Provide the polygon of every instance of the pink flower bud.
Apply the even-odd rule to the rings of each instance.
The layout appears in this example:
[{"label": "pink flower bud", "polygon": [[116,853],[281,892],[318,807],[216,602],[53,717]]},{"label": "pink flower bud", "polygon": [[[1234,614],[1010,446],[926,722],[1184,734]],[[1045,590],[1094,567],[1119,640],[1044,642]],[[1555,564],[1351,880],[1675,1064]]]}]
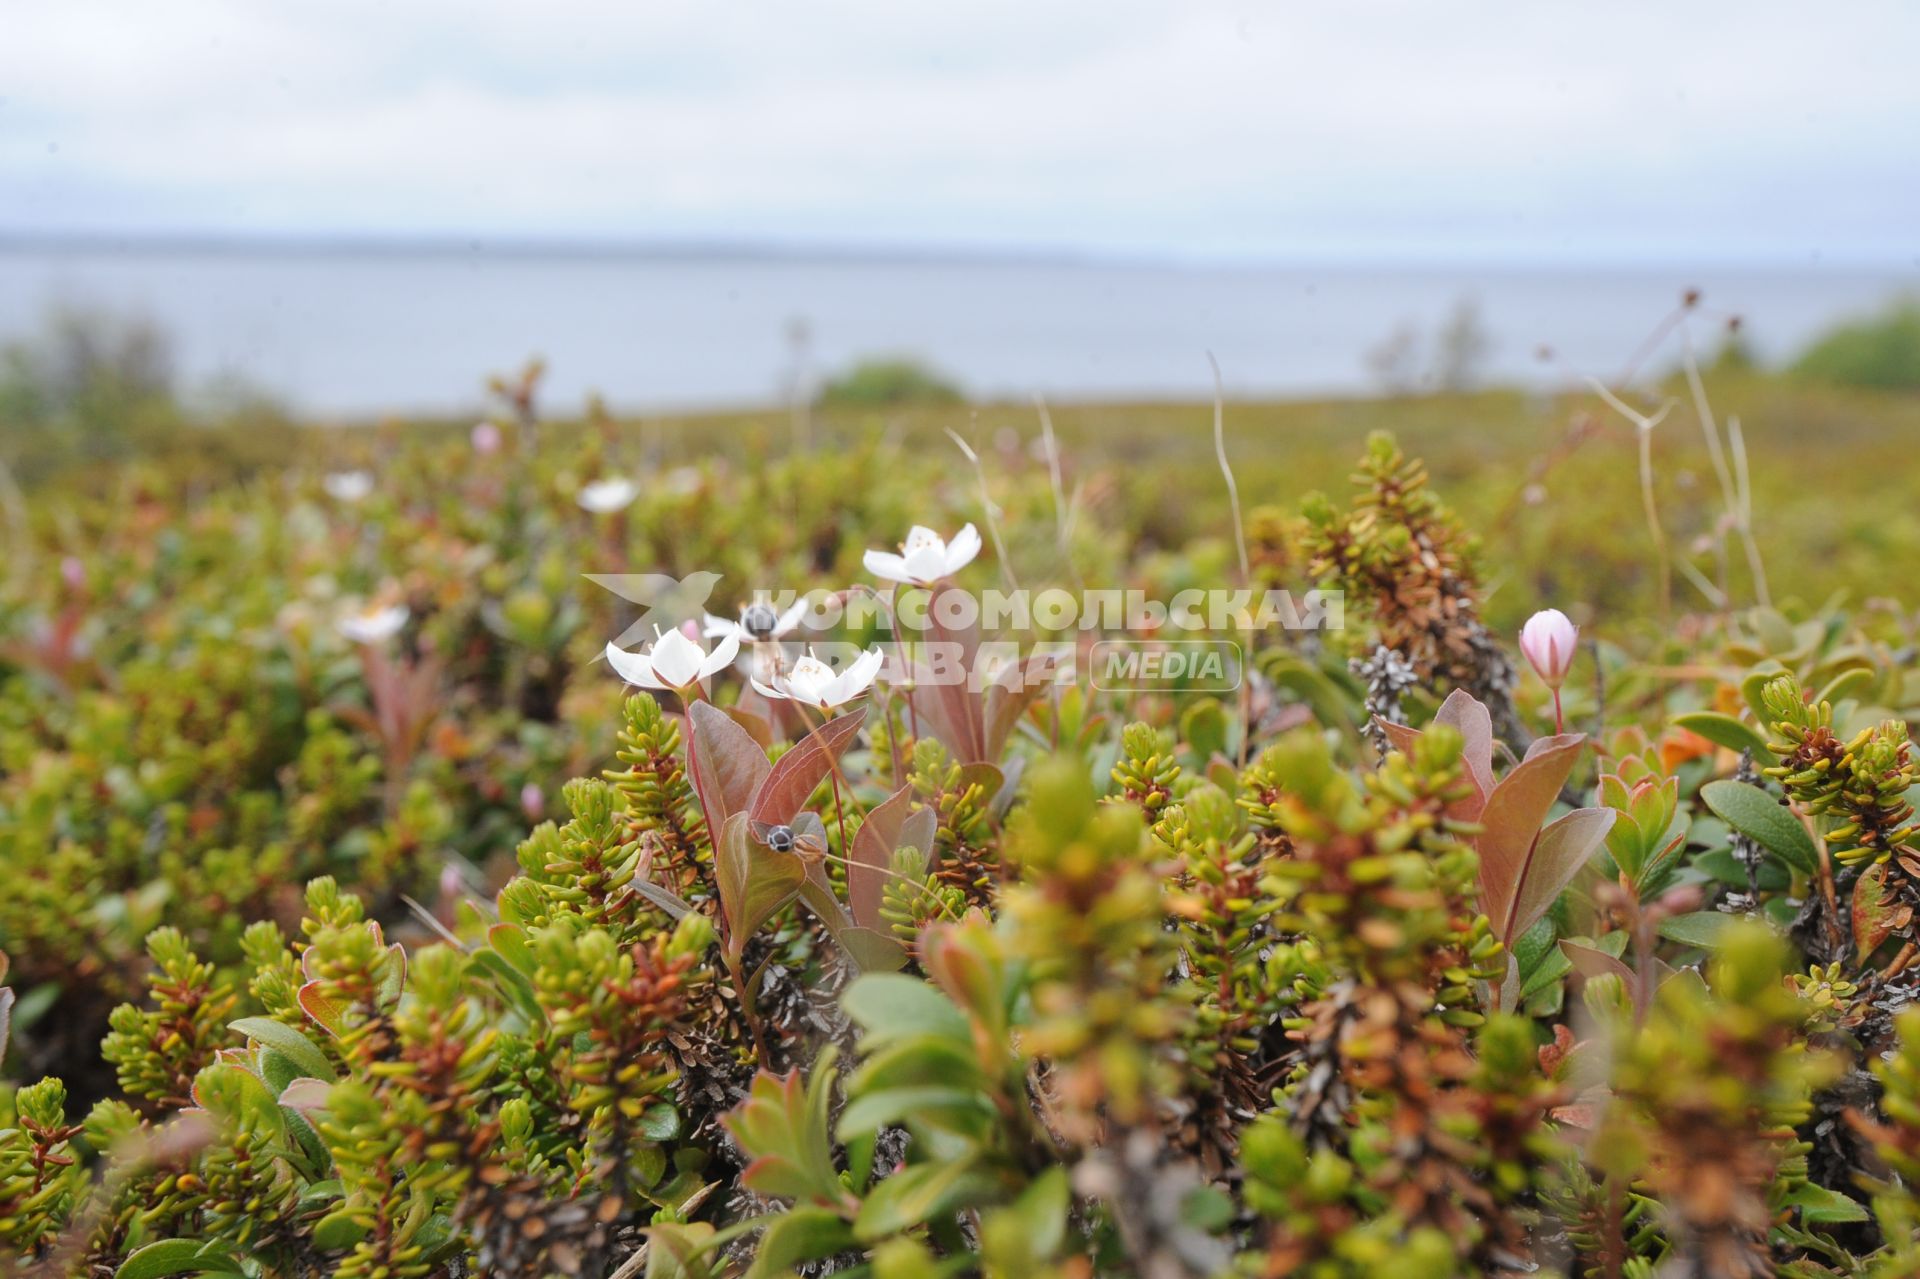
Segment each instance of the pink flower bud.
[{"label": "pink flower bud", "polygon": [[500,448],[502,439],[499,427],[490,421],[481,421],[472,428],[469,441],[476,452],[483,455],[490,455]]},{"label": "pink flower bud", "polygon": [[1523,654],[1549,688],[1559,690],[1577,652],[1579,629],[1558,609],[1547,609],[1534,614],[1522,629],[1519,642]]},{"label": "pink flower bud", "polygon": [[544,793],[538,784],[531,781],[524,784],[520,794],[520,800],[523,813],[528,820],[537,822],[543,817],[545,806]]}]

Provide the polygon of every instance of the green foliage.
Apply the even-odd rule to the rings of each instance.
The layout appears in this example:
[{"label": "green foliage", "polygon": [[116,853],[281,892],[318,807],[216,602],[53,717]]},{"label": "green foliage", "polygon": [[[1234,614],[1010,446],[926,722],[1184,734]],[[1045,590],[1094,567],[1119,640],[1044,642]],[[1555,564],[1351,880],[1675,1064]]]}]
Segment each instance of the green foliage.
[{"label": "green foliage", "polygon": [[958,404],[962,399],[960,391],[943,376],[913,360],[905,358],[880,358],[862,361],[843,373],[828,380],[819,392],[819,403],[826,407],[861,408]]},{"label": "green foliage", "polygon": [[[10,1077],[67,1076],[0,1092],[0,1240],[37,1274],[397,1277],[807,1274],[1077,1279],[1109,1275],[1480,1275],[1536,1265],[1570,1273],[1899,1274],[1913,1269],[1917,1029],[1891,1015],[1911,991],[1915,854],[1906,720],[1915,703],[1892,621],[1797,609],[1685,619],[1697,661],[1605,650],[1602,749],[1511,704],[1468,537],[1421,467],[1387,439],[1370,444],[1353,503],[1261,517],[1259,573],[1302,562],[1357,596],[1362,643],[1402,644],[1419,671],[1375,749],[1357,734],[1370,694],[1319,637],[1253,635],[1248,698],[1052,689],[997,723],[992,747],[942,740],[1005,704],[976,691],[885,685],[820,731],[719,672],[699,701],[624,692],[591,659],[627,618],[574,579],[581,546],[739,576],[830,583],[941,499],[938,474],[872,446],[650,486],[619,519],[580,511],[572,496],[619,457],[614,435],[585,432],[450,469],[433,441],[387,450],[374,493],[349,510],[288,482],[285,501],[156,490],[175,527],[156,535],[132,501],[35,534],[96,543],[80,583],[39,577],[0,596],[0,938],[14,958]],[[1112,554],[1063,530],[1038,472],[996,491],[1010,548]],[[1218,541],[1137,557],[1128,580],[1172,590],[1224,581],[1230,555]],[[385,646],[348,644],[329,624],[345,596],[406,599],[409,621]]]},{"label": "green foliage", "polygon": [[1904,390],[1920,389],[1920,304],[1905,300],[1874,317],[1840,325],[1813,343],[1792,365],[1793,373],[1805,377],[1849,386]]}]

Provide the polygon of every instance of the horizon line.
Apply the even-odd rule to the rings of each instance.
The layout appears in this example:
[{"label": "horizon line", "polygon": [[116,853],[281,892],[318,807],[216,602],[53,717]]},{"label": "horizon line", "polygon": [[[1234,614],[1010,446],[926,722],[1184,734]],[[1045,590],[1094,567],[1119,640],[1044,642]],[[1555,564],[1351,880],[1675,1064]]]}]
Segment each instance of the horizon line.
[{"label": "horizon line", "polygon": [[617,259],[695,262],[729,260],[808,262],[1100,267],[1123,266],[1180,270],[1289,269],[1316,267],[1393,270],[1471,267],[1518,270],[1567,269],[1750,269],[1785,273],[1828,269],[1904,271],[1920,270],[1920,259],[1900,256],[1756,253],[1718,254],[1665,250],[1637,253],[1554,254],[1537,251],[1412,251],[1402,248],[1203,253],[1188,251],[1057,245],[819,241],[773,237],[597,236],[554,234],[477,235],[446,232],[147,230],[120,231],[27,229],[0,229],[0,256],[63,252],[204,255],[284,254],[291,256],[489,256],[507,259]]}]

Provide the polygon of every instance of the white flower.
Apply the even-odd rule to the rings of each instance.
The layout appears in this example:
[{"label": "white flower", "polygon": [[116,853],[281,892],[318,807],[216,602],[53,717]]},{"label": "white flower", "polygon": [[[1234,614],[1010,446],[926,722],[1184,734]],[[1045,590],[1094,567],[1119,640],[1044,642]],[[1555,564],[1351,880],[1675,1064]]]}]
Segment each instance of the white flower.
[{"label": "white flower", "polygon": [[583,509],[596,514],[605,514],[620,510],[631,504],[639,494],[638,486],[625,477],[614,476],[592,482],[582,487],[577,494],[577,502]]},{"label": "white flower", "polygon": [[831,666],[810,654],[799,659],[789,671],[774,676],[770,684],[756,678],[752,682],[754,688],[767,698],[791,700],[822,710],[835,708],[861,695],[872,685],[884,661],[883,653],[877,647],[864,653],[843,671],[836,673]]},{"label": "white flower", "polygon": [[360,611],[340,618],[336,624],[340,633],[352,642],[368,645],[381,643],[398,633],[408,620],[410,611],[403,605],[390,605],[384,607],[370,606]]},{"label": "white flower", "polygon": [[370,495],[374,486],[373,476],[365,470],[354,470],[326,474],[322,481],[323,488],[330,497],[342,502],[356,503]]},{"label": "white flower", "polygon": [[750,643],[779,640],[795,629],[808,612],[809,600],[803,596],[784,612],[777,612],[772,604],[763,599],[756,599],[741,610],[738,621],[722,618],[709,613],[704,615],[704,634],[709,637],[732,635],[741,642]]},{"label": "white flower", "polygon": [[876,577],[893,582],[925,586],[957,573],[978,555],[982,547],[981,539],[973,524],[968,523],[948,543],[932,530],[923,526],[913,526],[902,546],[900,554],[873,550],[866,551],[863,561],[866,569]]},{"label": "white flower", "polygon": [[739,643],[737,636],[725,636],[710,654],[680,629],[672,629],[659,636],[647,654],[629,653],[610,642],[605,649],[606,657],[617,673],[629,684],[652,689],[685,690],[730,665],[737,654]]}]

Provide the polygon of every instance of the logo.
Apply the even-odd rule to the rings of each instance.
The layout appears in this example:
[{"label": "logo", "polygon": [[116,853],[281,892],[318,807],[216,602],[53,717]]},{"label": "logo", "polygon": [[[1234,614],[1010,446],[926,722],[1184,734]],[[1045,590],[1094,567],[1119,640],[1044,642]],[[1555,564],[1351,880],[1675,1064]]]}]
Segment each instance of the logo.
[{"label": "logo", "polygon": [[679,580],[664,574],[586,574],[587,579],[628,601],[642,606],[642,614],[616,638],[615,644],[625,649],[655,639],[656,630],[665,631],[704,614],[707,602],[721,579],[722,574],[702,571]]},{"label": "logo", "polygon": [[1106,691],[1174,690],[1186,692],[1227,692],[1238,688],[1243,677],[1241,648],[1236,642],[1224,640],[1172,640],[1160,641],[1108,639],[1096,642],[1091,648],[1090,681],[1094,688]]}]

